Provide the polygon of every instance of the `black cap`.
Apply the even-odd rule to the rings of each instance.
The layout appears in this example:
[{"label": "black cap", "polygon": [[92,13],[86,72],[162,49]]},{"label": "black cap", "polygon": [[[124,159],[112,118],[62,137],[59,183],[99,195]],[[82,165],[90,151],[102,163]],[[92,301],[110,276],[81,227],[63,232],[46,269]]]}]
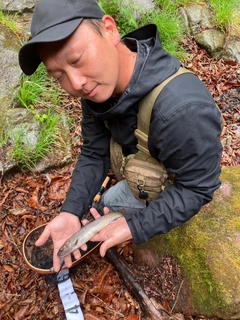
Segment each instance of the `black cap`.
[{"label": "black cap", "polygon": [[88,18],[101,19],[104,14],[99,7],[95,0],[40,0],[36,6],[34,12],[31,25],[31,32],[32,38],[19,50],[19,63],[22,70],[26,75],[30,75],[35,72],[41,62],[36,50],[36,44],[39,43],[53,42],[63,40],[72,34],[80,24],[84,18]]}]

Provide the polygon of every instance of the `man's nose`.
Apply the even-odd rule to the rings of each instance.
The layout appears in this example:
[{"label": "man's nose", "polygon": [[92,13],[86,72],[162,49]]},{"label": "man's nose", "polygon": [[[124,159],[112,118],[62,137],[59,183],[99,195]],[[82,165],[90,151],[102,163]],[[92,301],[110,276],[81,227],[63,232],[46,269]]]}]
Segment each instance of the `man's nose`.
[{"label": "man's nose", "polygon": [[69,78],[72,88],[76,91],[82,90],[82,89],[86,82],[86,77],[83,76],[78,73],[72,72],[71,74],[70,72]]}]

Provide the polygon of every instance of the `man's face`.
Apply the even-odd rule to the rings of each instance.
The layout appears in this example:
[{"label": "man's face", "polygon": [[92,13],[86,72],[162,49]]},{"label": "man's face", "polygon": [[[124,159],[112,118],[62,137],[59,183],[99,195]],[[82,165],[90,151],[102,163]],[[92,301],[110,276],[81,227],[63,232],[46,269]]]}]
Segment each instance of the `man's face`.
[{"label": "man's face", "polygon": [[100,103],[105,101],[111,97],[120,93],[121,87],[119,78],[120,60],[119,53],[117,49],[120,39],[114,21],[107,16],[103,22],[101,29],[102,36],[88,23],[82,22],[76,31],[67,39],[57,42],[40,44],[37,49],[39,55],[41,60],[44,64],[50,75],[58,80],[62,88],[70,94]]}]

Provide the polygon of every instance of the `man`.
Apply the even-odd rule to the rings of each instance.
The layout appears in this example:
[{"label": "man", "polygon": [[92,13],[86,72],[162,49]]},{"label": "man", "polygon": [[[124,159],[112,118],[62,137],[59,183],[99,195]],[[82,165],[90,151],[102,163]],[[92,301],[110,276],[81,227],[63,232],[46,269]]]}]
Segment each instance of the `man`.
[{"label": "man", "polygon": [[[87,210],[108,172],[110,155],[109,146],[111,137],[122,146],[125,155],[137,152],[134,131],[137,126],[137,118],[139,102],[151,90],[178,70],[180,66],[180,62],[162,49],[156,25],[146,26],[127,35],[121,39],[113,18],[103,14],[94,0],[40,0],[34,12],[31,29],[32,39],[21,48],[19,55],[19,62],[23,72],[29,75],[35,72],[40,62],[44,63],[50,75],[57,79],[62,87],[70,94],[81,97],[83,115],[82,128],[84,142],[80,156],[74,171],[70,188],[60,214],[50,222],[35,245],[42,245],[50,235],[54,243],[54,269],[58,272],[60,265],[57,253],[62,244],[73,234],[80,229],[80,220]],[[151,155],[165,166],[167,171],[175,175],[174,184],[167,188],[153,201],[147,207],[133,197],[126,181],[120,182],[109,190],[104,198],[104,204],[112,210],[121,207],[126,208],[126,216],[109,225],[93,238],[94,241],[101,241],[100,254],[104,256],[108,248],[130,239],[139,244],[147,241],[155,235],[165,233],[187,221],[200,210],[203,205],[211,201],[214,191],[219,187],[220,163],[222,149],[219,137],[221,131],[220,114],[209,92],[200,80],[194,74],[184,74],[171,81],[163,90],[157,99],[153,108],[148,145]],[[69,255],[65,260],[66,266],[71,267],[71,259]],[[91,212],[95,219],[100,216],[94,208]],[[74,252],[75,258],[81,257],[78,249]],[[107,129],[104,120],[109,124]]]}]

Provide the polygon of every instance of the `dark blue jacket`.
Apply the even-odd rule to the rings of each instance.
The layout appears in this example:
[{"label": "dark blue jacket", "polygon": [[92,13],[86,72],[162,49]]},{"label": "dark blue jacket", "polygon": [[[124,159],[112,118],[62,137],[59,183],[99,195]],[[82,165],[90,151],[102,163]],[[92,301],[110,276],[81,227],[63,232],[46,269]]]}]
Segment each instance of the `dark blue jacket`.
[{"label": "dark blue jacket", "polygon": [[[184,223],[197,213],[203,205],[211,201],[214,192],[220,185],[219,177],[222,148],[219,138],[221,131],[220,114],[211,95],[199,78],[192,74],[184,74],[174,79],[165,87],[156,101],[152,114],[149,137],[149,150],[151,155],[163,163],[168,171],[176,175],[175,183],[163,191],[158,198],[150,203],[148,207],[140,210],[127,211],[126,218],[136,244],[144,243],[157,234],[166,233],[175,227]],[[136,152],[136,139],[134,134],[137,124],[138,107],[140,99],[160,83],[178,70],[181,62],[163,50],[159,37],[158,31],[155,25],[148,25],[129,34],[123,38],[124,43],[133,51],[137,51],[138,55],[134,73],[128,86],[118,101],[109,100],[101,104],[97,104],[87,100],[82,100],[82,109],[83,113],[82,130],[84,142],[81,153],[73,174],[72,181],[66,200],[61,210],[82,217],[88,208],[109,170],[109,142],[112,134],[115,141],[122,145],[125,155]],[[108,121],[109,131],[104,124],[104,120]]]}]

